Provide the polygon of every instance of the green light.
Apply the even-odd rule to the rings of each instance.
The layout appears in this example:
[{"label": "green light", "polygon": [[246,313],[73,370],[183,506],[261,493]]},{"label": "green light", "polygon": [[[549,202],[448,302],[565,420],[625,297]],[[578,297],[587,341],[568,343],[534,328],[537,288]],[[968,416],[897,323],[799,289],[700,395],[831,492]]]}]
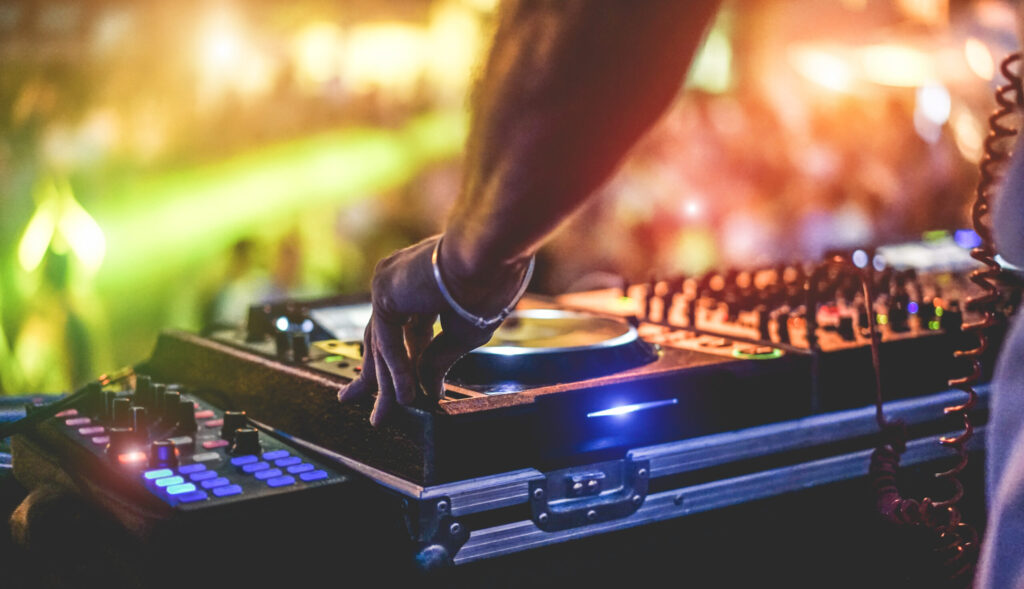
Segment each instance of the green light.
[{"label": "green light", "polygon": [[742,359],[763,360],[775,359],[781,357],[784,352],[780,349],[773,348],[771,352],[759,354],[754,354],[743,352],[738,349],[733,349],[732,354],[734,357]]},{"label": "green light", "polygon": [[43,178],[33,192],[39,206],[26,228],[18,248],[19,263],[26,272],[31,272],[40,264],[55,235],[59,233],[67,243],[71,250],[90,272],[98,269],[104,258],[106,243],[102,230],[96,222],[76,200],[66,179]]},{"label": "green light", "polygon": [[938,317],[942,317],[944,312],[943,308],[939,306],[935,306],[935,316]]},{"label": "green light", "polygon": [[323,361],[329,363],[345,361],[346,359],[345,357],[338,355],[333,355],[324,358]]},{"label": "green light", "polygon": [[942,327],[940,321],[936,320],[933,320],[928,322],[928,326],[930,330],[938,330]]},{"label": "green light", "polygon": [[880,325],[882,326],[887,325],[888,321],[888,316],[885,314],[877,314],[876,317],[876,322]]},{"label": "green light", "polygon": [[945,230],[932,230],[926,231],[922,234],[923,241],[929,242],[940,241],[946,239],[950,236],[949,232]]},{"label": "green light", "polygon": [[56,227],[54,206],[48,201],[38,207],[29,222],[18,246],[18,258],[21,266],[27,273],[36,269],[41,262],[52,239]]}]

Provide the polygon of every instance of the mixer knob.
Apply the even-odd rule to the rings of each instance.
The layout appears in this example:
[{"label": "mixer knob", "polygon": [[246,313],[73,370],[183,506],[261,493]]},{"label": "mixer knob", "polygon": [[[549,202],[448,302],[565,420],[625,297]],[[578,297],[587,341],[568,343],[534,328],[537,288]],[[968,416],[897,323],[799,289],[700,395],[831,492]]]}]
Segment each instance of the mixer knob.
[{"label": "mixer knob", "polygon": [[99,413],[100,419],[108,422],[112,420],[113,416],[113,402],[117,395],[114,391],[102,391],[101,396],[101,403]]},{"label": "mixer knob", "polygon": [[187,400],[180,400],[176,409],[176,424],[175,429],[177,433],[184,434],[190,434],[197,431],[197,425],[194,406],[192,402]]},{"label": "mixer knob", "polygon": [[905,291],[899,289],[890,299],[888,314],[888,327],[895,332],[905,332],[909,330],[909,326],[908,322],[909,316],[909,297]]},{"label": "mixer knob", "polygon": [[788,328],[788,313],[782,312],[778,312],[775,314],[777,335],[781,344],[782,343],[789,344],[791,340]]},{"label": "mixer knob", "polygon": [[177,391],[166,391],[163,395],[158,408],[159,412],[159,418],[167,422],[174,423],[178,416],[177,412],[181,399],[181,394]]},{"label": "mixer knob", "polygon": [[137,464],[145,462],[145,454],[142,450],[143,445],[139,435],[130,428],[120,427],[112,427],[108,429],[109,441],[106,448],[106,452],[109,458],[123,464]]},{"label": "mixer knob", "polygon": [[147,406],[152,402],[153,386],[151,377],[147,375],[136,375],[136,385],[132,400],[135,405],[143,406]]},{"label": "mixer knob", "polygon": [[[945,332],[960,331],[963,321],[963,315],[958,301],[953,300],[949,303],[947,308],[943,310],[940,320],[940,326]],[[938,313],[938,308],[935,312]]]},{"label": "mixer knob", "polygon": [[236,429],[245,428],[249,425],[245,411],[224,411],[223,424],[221,430],[221,438],[230,441],[234,439]]},{"label": "mixer knob", "polygon": [[174,443],[168,440],[157,440],[152,442],[150,446],[149,463],[150,468],[174,468],[178,466],[178,454]]},{"label": "mixer knob", "polygon": [[151,392],[148,404],[145,405],[150,409],[150,415],[154,420],[159,419],[162,404],[164,396],[167,391],[167,387],[166,384],[160,383],[154,383],[151,388]]},{"label": "mixer knob", "polygon": [[853,317],[850,315],[844,315],[839,318],[838,328],[837,329],[838,333],[843,340],[848,342],[852,342],[856,340],[856,336],[854,330],[854,326]]},{"label": "mixer knob", "polygon": [[762,306],[757,307],[759,336],[762,341],[771,341],[769,326],[769,322],[770,316],[767,307],[762,305]]},{"label": "mixer knob", "polygon": [[235,430],[234,441],[230,448],[229,453],[235,455],[260,454],[261,448],[258,429],[250,427],[244,427]]},{"label": "mixer knob", "polygon": [[285,362],[289,361],[292,356],[292,343],[291,334],[287,331],[277,330],[274,332],[275,348],[275,352],[276,356],[280,361]]},{"label": "mixer knob", "polygon": [[308,360],[310,347],[310,334],[305,332],[291,332],[291,347],[293,359],[296,362]]},{"label": "mixer knob", "polygon": [[132,418],[131,409],[132,407],[131,400],[126,397],[115,398],[111,402],[111,422],[113,426],[130,428],[132,425]]},{"label": "mixer knob", "polygon": [[145,437],[148,425],[148,419],[146,407],[134,406],[131,409],[131,428],[141,437]]},{"label": "mixer knob", "polygon": [[686,309],[687,327],[696,327],[696,320],[698,303],[698,299],[696,297],[692,296],[687,298],[685,302],[686,304],[685,311]]}]

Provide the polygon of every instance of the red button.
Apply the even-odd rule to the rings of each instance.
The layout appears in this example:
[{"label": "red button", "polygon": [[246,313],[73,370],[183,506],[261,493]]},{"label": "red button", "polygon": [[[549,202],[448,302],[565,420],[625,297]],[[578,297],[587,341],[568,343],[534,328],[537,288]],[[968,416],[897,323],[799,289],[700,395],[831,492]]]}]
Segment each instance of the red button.
[{"label": "red button", "polygon": [[204,426],[211,428],[221,427],[223,424],[223,419],[215,419],[204,422]]},{"label": "red button", "polygon": [[78,415],[77,409],[68,409],[55,414],[55,417],[60,418],[73,417]]},{"label": "red button", "polygon": [[227,440],[220,439],[216,440],[210,440],[202,443],[203,449],[213,449],[227,446],[229,443]]},{"label": "red button", "polygon": [[209,419],[215,416],[214,412],[211,410],[205,410],[201,411],[197,411],[195,414],[195,419]]}]

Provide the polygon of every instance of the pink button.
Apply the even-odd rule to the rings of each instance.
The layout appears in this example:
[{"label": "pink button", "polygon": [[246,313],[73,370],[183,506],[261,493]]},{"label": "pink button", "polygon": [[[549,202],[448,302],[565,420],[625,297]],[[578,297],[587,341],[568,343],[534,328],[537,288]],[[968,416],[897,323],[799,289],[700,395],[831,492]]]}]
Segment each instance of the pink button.
[{"label": "pink button", "polygon": [[90,436],[104,433],[105,429],[103,426],[90,426],[86,427],[83,427],[78,430],[81,435]]},{"label": "pink button", "polygon": [[91,419],[88,417],[76,417],[65,420],[65,424],[71,427],[75,427],[88,425],[91,423]]},{"label": "pink button", "polygon": [[204,422],[204,426],[211,428],[221,427],[223,424],[223,419],[215,419]]},{"label": "pink button", "polygon": [[213,449],[228,446],[230,443],[226,440],[220,439],[218,440],[211,440],[203,442],[202,445],[204,449]]},{"label": "pink button", "polygon": [[196,419],[209,419],[215,416],[214,412],[211,410],[205,410],[201,411],[197,411],[195,414]]},{"label": "pink button", "polygon": [[91,438],[91,442],[95,445],[105,445],[109,443],[109,436],[97,436]]},{"label": "pink button", "polygon": [[78,415],[77,409],[68,409],[62,411],[55,414],[55,417],[60,418],[73,417]]}]

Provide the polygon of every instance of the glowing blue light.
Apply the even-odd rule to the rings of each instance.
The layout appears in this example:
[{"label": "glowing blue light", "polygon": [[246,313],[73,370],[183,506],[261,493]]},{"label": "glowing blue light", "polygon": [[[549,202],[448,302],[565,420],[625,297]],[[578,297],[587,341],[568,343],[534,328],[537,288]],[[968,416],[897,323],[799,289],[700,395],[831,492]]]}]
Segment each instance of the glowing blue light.
[{"label": "glowing blue light", "polygon": [[861,268],[865,268],[869,262],[868,255],[863,249],[858,249],[853,252],[852,257],[852,261],[856,267]]},{"label": "glowing blue light", "polygon": [[196,490],[195,485],[191,483],[186,483],[167,487],[166,490],[168,494],[173,495],[178,495],[184,493],[188,493]]},{"label": "glowing blue light", "polygon": [[173,471],[165,468],[165,469],[152,470],[144,472],[144,477],[148,480],[158,479],[166,477],[169,477],[173,475]]},{"label": "glowing blue light", "polygon": [[184,482],[183,477],[179,476],[172,476],[170,477],[160,478],[155,481],[156,486],[161,487],[168,487],[176,485],[179,485]]},{"label": "glowing blue light", "polygon": [[588,413],[587,418],[599,417],[617,415],[625,415],[639,411],[652,409],[665,406],[677,404],[678,400],[675,398],[641,403],[622,405],[603,410]]},{"label": "glowing blue light", "polygon": [[974,231],[970,229],[961,229],[954,232],[954,240],[957,245],[963,248],[968,249],[979,247],[982,243],[981,237]]},{"label": "glowing blue light", "polygon": [[301,325],[301,328],[304,333],[312,333],[314,326],[313,322],[309,319],[304,319]]},{"label": "glowing blue light", "polygon": [[275,324],[276,328],[280,331],[284,331],[288,330],[289,326],[289,321],[286,316],[281,316],[276,320]]},{"label": "glowing blue light", "polygon": [[919,306],[917,302],[913,301],[911,301],[908,305],[908,309],[909,313],[913,314],[917,314],[919,309]]}]

